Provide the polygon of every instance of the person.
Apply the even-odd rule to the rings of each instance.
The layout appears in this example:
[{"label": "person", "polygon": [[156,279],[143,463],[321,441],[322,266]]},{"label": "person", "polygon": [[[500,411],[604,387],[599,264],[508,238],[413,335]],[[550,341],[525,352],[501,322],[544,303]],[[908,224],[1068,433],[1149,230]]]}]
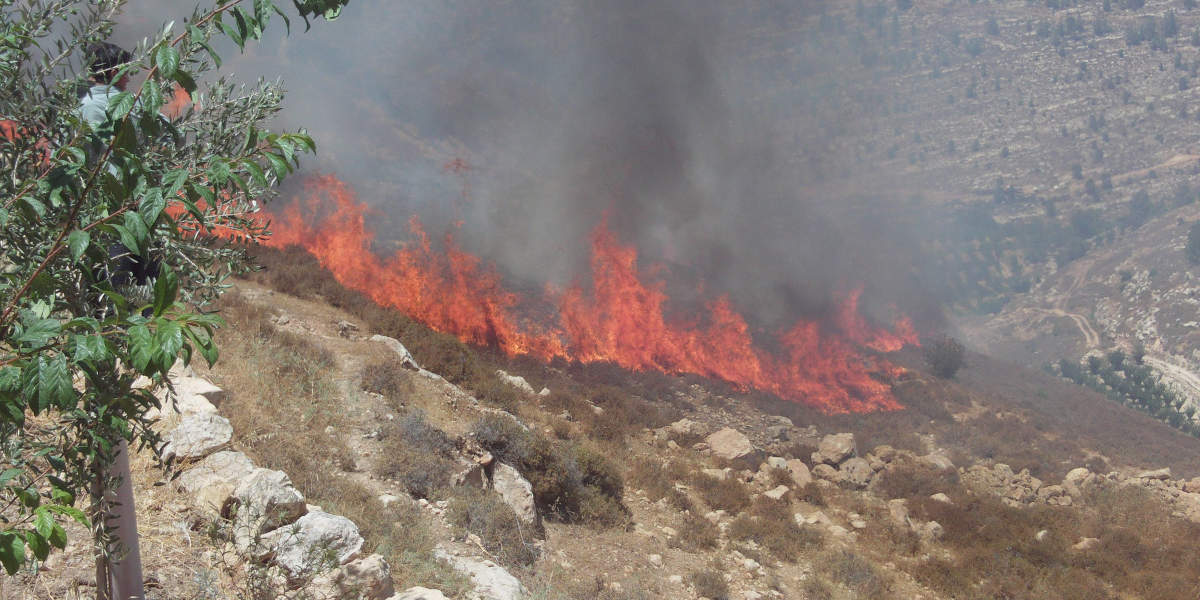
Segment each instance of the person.
[{"label": "person", "polygon": [[[120,440],[113,464],[108,467],[107,474],[117,480],[115,489],[101,491],[111,504],[121,508],[111,509],[104,523],[109,528],[120,552],[120,556],[96,560],[97,597],[114,600],[145,600],[133,491],[127,442]],[[121,67],[133,60],[131,53],[114,44],[101,41],[88,47],[90,87],[80,99],[78,115],[90,125],[96,135],[90,159],[95,161],[100,159],[113,127],[108,109],[111,99],[126,88],[129,76],[120,73]],[[113,286],[142,302],[151,297],[152,282],[158,273],[158,262],[142,256],[118,242],[109,245],[110,266],[103,274]],[[99,476],[97,486],[103,486],[103,476]]]},{"label": "person", "polygon": [[[130,76],[121,72],[121,68],[132,60],[131,53],[117,45],[107,42],[98,42],[89,46],[86,53],[91,59],[89,70],[90,88],[81,96],[78,114],[98,133],[111,134],[112,126],[108,109],[111,99],[127,87]],[[146,303],[152,298],[152,286],[154,278],[158,275],[159,263],[151,257],[143,256],[115,241],[109,248],[109,259],[113,264],[107,275],[114,288],[122,289],[133,303]],[[95,143],[91,159],[98,160],[103,151],[103,144]]]}]

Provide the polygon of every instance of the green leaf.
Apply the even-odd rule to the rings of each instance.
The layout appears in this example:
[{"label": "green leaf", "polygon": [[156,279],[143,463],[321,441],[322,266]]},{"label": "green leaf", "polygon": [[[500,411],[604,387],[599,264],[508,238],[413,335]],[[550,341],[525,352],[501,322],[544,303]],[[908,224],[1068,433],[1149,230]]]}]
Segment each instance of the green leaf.
[{"label": "green leaf", "polygon": [[217,68],[221,67],[222,62],[220,57],[208,42],[206,36],[200,29],[193,25],[189,25],[188,29],[190,41],[200,46],[206,50]]},{"label": "green leaf", "polygon": [[235,30],[226,23],[222,22],[219,25],[224,32],[231,38],[240,49],[244,50],[244,38]]},{"label": "green leaf", "polygon": [[6,484],[23,473],[23,469],[11,468],[0,472],[0,487]]},{"label": "green leaf", "polygon": [[38,508],[35,512],[35,517],[34,526],[36,531],[43,536],[49,537],[55,521],[52,515],[48,512],[47,507],[43,506]]},{"label": "green leaf", "polygon": [[163,77],[169,79],[175,75],[180,61],[179,53],[175,48],[164,42],[164,44],[157,49],[154,56],[155,63]]},{"label": "green leaf", "polygon": [[185,167],[168,172],[163,179],[163,184],[167,185],[165,193],[163,193],[164,197],[171,197],[175,196],[187,181],[189,172]]},{"label": "green leaf", "polygon": [[26,544],[35,558],[39,561],[44,561],[47,557],[50,550],[50,546],[45,536],[37,531],[26,531],[24,536]]},{"label": "green leaf", "polygon": [[241,164],[250,174],[254,182],[261,186],[266,187],[268,184],[264,171],[257,163],[250,159],[246,159]]},{"label": "green leaf", "polygon": [[178,323],[171,321],[164,321],[155,332],[155,344],[157,351],[158,366],[161,371],[167,371],[174,363],[183,347],[183,339],[182,328]]},{"label": "green leaf", "polygon": [[122,91],[116,94],[109,99],[108,110],[113,119],[121,119],[132,110],[135,103],[135,97],[129,92]]},{"label": "green leaf", "polygon": [[[90,527],[89,521],[84,513],[80,510],[65,504],[51,504],[46,507],[49,511],[69,517],[85,527]],[[53,542],[53,536],[51,541]]]},{"label": "green leaf", "polygon": [[144,373],[148,368],[154,356],[153,340],[153,336],[150,330],[147,326],[139,324],[129,328],[128,333],[128,341],[131,361],[135,369]]},{"label": "green leaf", "polygon": [[143,197],[137,210],[143,221],[151,229],[166,206],[166,202],[160,188],[151,188]]},{"label": "green leaf", "polygon": [[[60,549],[64,549],[67,543],[67,536],[63,527],[55,522],[48,538],[51,545]],[[83,516],[82,512],[72,510],[79,513],[77,520],[80,520],[82,524],[87,525],[87,520]],[[54,508],[52,505],[50,508]]]},{"label": "green leaf", "polygon": [[73,407],[76,400],[71,378],[66,359],[62,354],[58,354],[51,358],[42,355],[37,357],[38,367],[38,404],[40,408],[44,409],[50,406],[57,406],[65,410]]},{"label": "green leaf", "polygon": [[174,73],[173,79],[190,94],[193,94],[197,88],[197,85],[192,76],[187,71],[179,70]]},{"label": "green leaf", "polygon": [[147,112],[151,115],[156,115],[165,102],[160,86],[155,79],[148,79],[144,84],[142,94],[142,100]]},{"label": "green leaf", "polygon": [[25,561],[25,549],[23,540],[13,532],[5,531],[0,533],[0,562],[3,566],[9,575],[14,575],[20,568]]},{"label": "green leaf", "polygon": [[161,315],[174,304],[177,296],[179,284],[177,276],[167,265],[160,266],[160,272],[154,284],[154,314],[157,316]]},{"label": "green leaf", "polygon": [[76,335],[73,339],[73,347],[74,351],[73,360],[78,363],[93,361],[101,361],[106,359],[109,355],[106,343],[103,337],[99,335]]},{"label": "green leaf", "polygon": [[72,262],[77,262],[86,251],[90,243],[90,233],[84,230],[78,229],[71,232],[68,237],[68,245]]},{"label": "green leaf", "polygon": [[[125,212],[123,226],[127,234],[129,239],[133,244],[125,244],[127,248],[133,251],[140,255],[144,254],[149,236],[149,231],[140,214],[133,212]],[[125,235],[122,235],[122,242],[125,242]]]}]

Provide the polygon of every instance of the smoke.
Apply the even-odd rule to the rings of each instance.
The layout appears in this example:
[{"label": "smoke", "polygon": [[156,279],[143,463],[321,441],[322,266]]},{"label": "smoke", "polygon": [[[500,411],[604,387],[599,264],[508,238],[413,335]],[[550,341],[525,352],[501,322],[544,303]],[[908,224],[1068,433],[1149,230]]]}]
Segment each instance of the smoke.
[{"label": "smoke", "polygon": [[[604,218],[621,239],[640,248],[643,264],[668,263],[675,287],[706,281],[706,294],[726,293],[764,327],[777,327],[799,316],[826,314],[832,292],[865,285],[864,310],[886,323],[891,303],[927,324],[938,317],[937,303],[919,283],[917,251],[908,226],[866,193],[887,179],[884,173],[863,174],[861,191],[846,174],[838,135],[856,128],[854,115],[840,114],[829,84],[838,77],[838,57],[798,58],[817,13],[816,3],[724,2],[718,0],[416,1],[354,0],[335,24],[318,23],[311,32],[272,38],[232,61],[231,70],[243,78],[282,77],[289,92],[280,127],[306,126],[319,142],[320,154],[309,168],[333,173],[353,184],[362,198],[388,217],[394,237],[403,238],[408,215],[417,214],[435,231],[461,220],[459,238],[467,249],[497,263],[506,275],[530,285],[569,283],[587,272],[588,232]],[[187,2],[132,2],[119,34],[127,42],[188,10]]]}]

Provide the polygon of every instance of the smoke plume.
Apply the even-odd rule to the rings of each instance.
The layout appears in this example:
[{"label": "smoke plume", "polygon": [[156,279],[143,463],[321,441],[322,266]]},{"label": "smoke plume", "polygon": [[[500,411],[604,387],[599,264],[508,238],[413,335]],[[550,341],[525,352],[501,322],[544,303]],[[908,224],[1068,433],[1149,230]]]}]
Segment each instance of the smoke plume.
[{"label": "smoke plume", "polygon": [[[417,214],[434,232],[461,221],[460,242],[518,282],[567,284],[587,273],[588,234],[604,217],[620,239],[638,247],[643,261],[669,264],[672,284],[686,288],[704,280],[706,296],[725,292],[762,327],[777,328],[800,316],[829,314],[832,293],[864,285],[863,310],[886,323],[893,303],[926,325],[938,316],[937,306],[917,282],[917,256],[905,226],[865,195],[884,175],[863,174],[875,184],[860,190],[841,172],[836,187],[826,179],[843,154],[836,132],[855,128],[854,116],[827,109],[837,101],[822,92],[839,67],[836,56],[821,62],[794,59],[817,12],[814,2],[721,2],[717,0],[415,1],[355,0],[336,23],[318,23],[310,32],[270,38],[230,63],[241,78],[282,77],[289,94],[280,127],[306,126],[318,141],[320,156],[306,165],[352,183],[360,197],[387,217],[394,237],[404,239],[408,215]],[[118,35],[127,43],[189,10],[189,2],[132,2]]]}]

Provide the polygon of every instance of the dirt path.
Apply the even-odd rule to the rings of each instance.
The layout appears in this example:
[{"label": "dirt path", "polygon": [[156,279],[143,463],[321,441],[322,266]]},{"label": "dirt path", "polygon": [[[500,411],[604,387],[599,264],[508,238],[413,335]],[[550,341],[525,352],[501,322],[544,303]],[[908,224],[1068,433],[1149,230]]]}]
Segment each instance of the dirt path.
[{"label": "dirt path", "polygon": [[1193,372],[1170,361],[1170,357],[1145,355],[1144,361],[1159,372],[1165,377],[1174,381],[1187,390],[1193,398],[1200,398],[1200,376]]}]

